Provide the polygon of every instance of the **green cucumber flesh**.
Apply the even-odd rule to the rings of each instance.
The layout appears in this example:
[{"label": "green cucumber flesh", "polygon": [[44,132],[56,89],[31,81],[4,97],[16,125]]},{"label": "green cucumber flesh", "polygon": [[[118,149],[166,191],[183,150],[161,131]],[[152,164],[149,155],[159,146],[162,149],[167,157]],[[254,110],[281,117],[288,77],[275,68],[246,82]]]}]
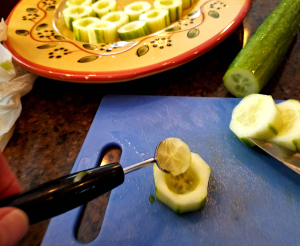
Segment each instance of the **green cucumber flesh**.
[{"label": "green cucumber flesh", "polygon": [[193,169],[187,169],[185,172],[175,176],[171,175],[167,175],[165,179],[166,184],[170,191],[171,191],[178,194],[185,194],[194,190],[195,190],[199,183],[199,180],[197,175],[191,170]]},{"label": "green cucumber flesh", "polygon": [[203,159],[196,153],[192,153],[192,161],[187,171],[177,176],[175,176],[163,172],[158,168],[156,164],[153,165],[154,179],[155,180],[156,194],[157,199],[178,214],[195,211],[203,208],[205,204],[210,173],[211,173],[211,169]]},{"label": "green cucumber flesh", "polygon": [[292,42],[299,29],[300,21],[300,0],[282,0],[278,6],[273,11],[263,22],[234,60],[229,67],[223,78],[225,88],[233,95],[237,97],[242,97],[254,93],[259,93],[276,71]]},{"label": "green cucumber flesh", "polygon": [[257,138],[265,140],[275,136],[281,130],[283,123],[282,117],[280,112],[271,96],[258,94],[252,94],[243,98],[235,108],[233,109],[232,116],[229,127],[230,129],[246,146],[250,147],[254,146],[246,139],[249,137]]},{"label": "green cucumber flesh", "polygon": [[108,13],[101,18],[101,21],[108,21],[114,23],[115,23],[117,29],[126,24],[129,23],[129,17],[125,12],[121,11],[113,11]]}]

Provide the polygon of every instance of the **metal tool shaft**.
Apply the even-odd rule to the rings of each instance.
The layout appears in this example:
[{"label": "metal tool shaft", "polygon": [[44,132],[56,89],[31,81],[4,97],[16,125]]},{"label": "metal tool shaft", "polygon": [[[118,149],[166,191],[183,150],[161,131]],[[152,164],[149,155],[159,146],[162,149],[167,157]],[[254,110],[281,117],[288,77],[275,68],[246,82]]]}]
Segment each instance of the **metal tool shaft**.
[{"label": "metal tool shaft", "polygon": [[123,169],[124,174],[129,173],[136,170],[147,166],[153,163],[156,163],[157,162],[155,157],[153,157],[151,158],[138,163],[132,165],[124,168]]}]

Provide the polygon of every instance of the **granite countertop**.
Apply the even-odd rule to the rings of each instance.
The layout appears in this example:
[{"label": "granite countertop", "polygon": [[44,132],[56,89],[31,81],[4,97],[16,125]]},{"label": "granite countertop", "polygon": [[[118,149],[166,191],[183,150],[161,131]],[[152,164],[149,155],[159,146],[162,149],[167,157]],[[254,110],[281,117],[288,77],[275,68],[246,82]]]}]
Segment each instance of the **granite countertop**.
[{"label": "granite countertop", "polygon": [[[265,18],[280,1],[276,0],[252,0],[251,7],[243,23],[230,37],[206,54],[175,69],[148,77],[128,82],[112,84],[84,84],[68,83],[39,77],[36,81],[32,91],[22,98],[23,109],[20,117],[17,122],[14,134],[4,152],[9,163],[25,189],[30,188],[41,183],[69,174],[78,154],[103,96],[110,94],[156,95],[173,96],[214,97],[233,97],[226,90],[222,83],[222,77],[228,67],[243,45],[243,29],[246,36],[251,36]],[[278,70],[261,93],[272,95],[274,99],[285,99],[292,98],[300,100],[300,70],[299,66],[300,54],[300,41],[299,32]],[[108,196],[100,197],[100,202],[93,205],[96,209],[88,214],[79,231],[82,235],[82,241],[86,242],[96,236],[101,226],[101,218]],[[45,221],[31,226],[29,232],[19,245],[39,245],[47,228],[49,221]],[[1,8],[0,17],[6,17],[17,1],[15,0],[7,3],[6,8]],[[105,157],[109,161],[120,159],[120,152],[112,149]]]}]

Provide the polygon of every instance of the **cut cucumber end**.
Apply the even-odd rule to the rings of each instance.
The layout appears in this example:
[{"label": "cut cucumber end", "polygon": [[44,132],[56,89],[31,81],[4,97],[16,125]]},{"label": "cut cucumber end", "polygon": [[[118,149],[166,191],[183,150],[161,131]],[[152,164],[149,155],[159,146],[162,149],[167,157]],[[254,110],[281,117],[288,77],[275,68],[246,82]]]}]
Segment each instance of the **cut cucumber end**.
[{"label": "cut cucumber end", "polygon": [[[168,183],[170,180],[170,174],[163,173],[154,163],[153,167],[154,177],[155,182],[156,194],[157,199],[178,214],[181,214],[189,212],[196,211],[203,208],[206,200],[209,177],[211,172],[211,168],[207,164],[198,154],[192,153],[192,161],[187,174],[192,174],[191,176],[189,175],[185,176],[184,172],[181,177],[176,180],[176,176],[171,178],[174,190],[169,188]],[[181,186],[186,187],[182,190]],[[176,192],[180,190],[180,193]]]},{"label": "cut cucumber end", "polygon": [[267,140],[270,138],[275,136],[280,130],[283,124],[283,121],[280,112],[271,96],[259,94],[252,94],[243,98],[240,102],[234,109],[232,113],[232,116],[229,127],[234,134],[248,147],[247,137],[259,138],[260,139]]},{"label": "cut cucumber end", "polygon": [[237,97],[241,98],[254,93],[259,93],[260,89],[255,77],[251,72],[246,69],[239,68],[237,67],[233,67],[226,72],[223,78],[224,85],[227,90],[233,95]]},{"label": "cut cucumber end", "polygon": [[66,27],[67,27],[71,30],[73,30],[73,22],[80,19],[87,17],[93,16],[93,11],[91,7],[89,6],[70,6],[70,7],[63,10],[63,16],[65,23]]},{"label": "cut cucumber end", "polygon": [[125,12],[121,11],[113,11],[108,13],[101,18],[101,21],[107,21],[111,22],[115,24],[117,29],[126,24],[129,23],[129,17]]}]

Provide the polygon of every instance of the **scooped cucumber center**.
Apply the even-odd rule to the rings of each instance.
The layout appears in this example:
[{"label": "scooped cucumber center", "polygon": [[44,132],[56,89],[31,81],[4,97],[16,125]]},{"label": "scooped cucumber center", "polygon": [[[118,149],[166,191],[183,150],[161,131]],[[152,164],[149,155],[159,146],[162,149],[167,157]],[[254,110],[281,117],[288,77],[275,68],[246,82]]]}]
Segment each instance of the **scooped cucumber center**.
[{"label": "scooped cucumber center", "polygon": [[170,6],[173,4],[173,1],[167,0],[161,0],[160,3],[161,5]]},{"label": "scooped cucumber center", "polygon": [[98,5],[97,3],[97,9],[103,9],[109,6],[109,2],[107,1],[100,1]]},{"label": "scooped cucumber center", "polygon": [[155,11],[152,12],[147,15],[147,18],[157,18],[155,17],[159,16],[159,12]]},{"label": "scooped cucumber center", "polygon": [[100,23],[98,23],[92,26],[95,28],[100,29],[105,29],[109,27],[109,24],[104,22]]},{"label": "scooped cucumber center", "polygon": [[131,8],[132,11],[139,11],[143,9],[143,5],[139,4],[135,4],[137,5],[133,5]]},{"label": "scooped cucumber center", "polygon": [[116,14],[115,15],[111,15],[108,19],[107,17],[107,21],[113,22],[117,22],[121,19],[120,15]]},{"label": "scooped cucumber center", "polygon": [[181,139],[175,138],[168,138],[164,140],[158,145],[156,152],[156,155],[157,161],[161,169],[169,172],[174,175],[178,175],[181,173],[185,172],[188,168],[191,162],[191,153],[189,148],[187,144],[184,143]]},{"label": "scooped cucumber center", "polygon": [[77,24],[82,27],[86,27],[90,25],[91,24],[95,23],[95,21],[86,19],[82,19],[82,21]]},{"label": "scooped cucumber center", "polygon": [[123,30],[128,31],[132,31],[137,29],[140,28],[139,24],[134,22],[131,23],[127,25],[123,26]]},{"label": "scooped cucumber center", "polygon": [[80,7],[72,9],[70,11],[71,14],[81,14],[85,12],[85,9]]},{"label": "scooped cucumber center", "polygon": [[86,1],[84,0],[68,0],[71,4],[78,5],[80,5],[84,3]]},{"label": "scooped cucumber center", "polygon": [[189,169],[188,168],[185,172],[176,176],[170,175],[172,174],[165,175],[165,181],[169,190],[177,194],[186,194],[195,190],[198,185],[200,181],[198,176],[195,174],[193,170]]}]

